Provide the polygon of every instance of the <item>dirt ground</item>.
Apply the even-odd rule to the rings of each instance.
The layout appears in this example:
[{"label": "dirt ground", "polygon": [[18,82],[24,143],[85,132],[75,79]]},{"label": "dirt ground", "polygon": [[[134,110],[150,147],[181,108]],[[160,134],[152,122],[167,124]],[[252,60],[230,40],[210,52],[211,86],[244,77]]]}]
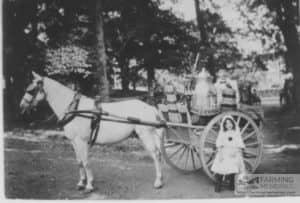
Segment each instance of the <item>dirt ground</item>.
[{"label": "dirt ground", "polygon": [[[36,131],[15,129],[14,131],[6,132],[5,137],[5,193],[7,198],[30,199],[166,199],[234,197],[234,192],[226,190],[219,193],[214,192],[213,182],[201,171],[187,175],[182,174],[176,171],[164,163],[163,168],[165,184],[163,188],[158,190],[153,188],[154,175],[154,166],[152,161],[143,149],[139,141],[134,138],[129,139],[121,143],[109,146],[96,146],[91,149],[91,163],[95,178],[94,184],[97,190],[89,194],[76,190],[76,186],[79,174],[73,150],[68,140],[63,137],[59,131],[41,130],[34,130]],[[262,162],[256,173],[300,173],[300,152],[299,147],[300,141],[297,130],[285,131],[290,126],[294,126],[293,122],[286,122],[291,114],[282,114],[275,108],[266,108],[266,122],[263,130],[264,134],[264,142],[265,148]]]}]

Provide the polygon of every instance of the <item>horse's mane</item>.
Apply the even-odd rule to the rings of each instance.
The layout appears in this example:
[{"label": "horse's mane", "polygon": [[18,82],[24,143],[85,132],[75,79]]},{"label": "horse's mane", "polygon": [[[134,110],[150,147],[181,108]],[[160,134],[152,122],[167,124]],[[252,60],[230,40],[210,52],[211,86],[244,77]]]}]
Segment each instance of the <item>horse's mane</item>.
[{"label": "horse's mane", "polygon": [[52,87],[61,91],[62,91],[67,94],[72,94],[70,93],[74,94],[74,90],[73,90],[70,88],[66,86],[55,80],[48,77],[44,77],[44,82],[49,84]]},{"label": "horse's mane", "polygon": [[[76,91],[65,85],[53,79],[48,77],[44,77],[44,81],[46,78],[46,82],[49,82],[53,87],[58,89],[68,95],[70,94],[74,95]],[[79,92],[82,96],[88,99],[94,99],[92,98],[91,98],[85,95],[80,92]]]},{"label": "horse's mane", "polygon": [[[48,77],[44,77],[44,88],[47,94],[47,98],[48,102],[58,117],[63,117],[64,113],[68,106],[72,101],[76,92],[70,88],[66,86],[55,80]],[[83,96],[89,104],[93,102],[88,100],[93,100],[93,99]]]}]

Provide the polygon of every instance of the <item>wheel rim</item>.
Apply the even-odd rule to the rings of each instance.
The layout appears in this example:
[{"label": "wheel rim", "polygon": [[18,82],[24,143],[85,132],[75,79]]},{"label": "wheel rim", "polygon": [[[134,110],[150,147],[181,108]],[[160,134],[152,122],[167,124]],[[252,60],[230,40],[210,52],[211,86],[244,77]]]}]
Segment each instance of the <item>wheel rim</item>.
[{"label": "wheel rim", "polygon": [[167,133],[164,133],[161,144],[162,153],[166,161],[170,166],[179,171],[185,173],[190,173],[199,170],[201,167],[200,155],[199,151],[196,146],[191,144],[190,135],[189,133],[193,133],[189,129],[181,128],[172,128],[167,128]]},{"label": "wheel rim", "polygon": [[261,161],[262,153],[262,136],[261,132],[253,120],[247,115],[243,113],[239,112],[227,112],[219,115],[212,119],[206,127],[200,140],[200,144],[199,148],[201,152],[200,153],[201,161],[203,168],[205,172],[210,178],[214,180],[214,175],[211,169],[216,153],[216,147],[215,142],[217,138],[218,134],[220,130],[220,126],[223,116],[232,116],[238,124],[241,131],[241,135],[245,145],[245,150],[243,155],[244,161],[247,171],[253,173],[256,169]]}]

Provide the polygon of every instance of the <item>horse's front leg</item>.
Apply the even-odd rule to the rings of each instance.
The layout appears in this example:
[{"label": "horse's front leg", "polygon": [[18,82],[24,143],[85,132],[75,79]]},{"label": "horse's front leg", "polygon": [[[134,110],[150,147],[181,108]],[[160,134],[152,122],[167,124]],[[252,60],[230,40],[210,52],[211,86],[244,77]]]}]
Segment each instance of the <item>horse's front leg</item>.
[{"label": "horse's front leg", "polygon": [[85,188],[86,181],[87,177],[86,179],[86,174],[85,170],[83,166],[83,162],[82,162],[79,150],[77,146],[77,144],[73,139],[71,142],[75,152],[77,163],[78,161],[79,169],[79,181],[77,185],[77,189],[80,190],[86,189]]},{"label": "horse's front leg", "polygon": [[88,145],[87,141],[79,137],[77,137],[76,139],[75,137],[76,146],[78,149],[79,156],[81,161],[83,172],[86,178],[86,184],[85,188],[86,192],[91,192],[94,190],[93,183],[93,176],[88,157]]}]

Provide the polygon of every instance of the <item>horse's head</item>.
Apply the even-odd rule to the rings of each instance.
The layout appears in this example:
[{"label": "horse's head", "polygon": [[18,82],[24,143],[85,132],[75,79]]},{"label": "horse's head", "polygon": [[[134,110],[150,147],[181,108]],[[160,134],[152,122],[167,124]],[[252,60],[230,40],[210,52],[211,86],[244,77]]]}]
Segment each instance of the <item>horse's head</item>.
[{"label": "horse's head", "polygon": [[32,72],[33,76],[33,79],[31,83],[26,89],[26,91],[20,103],[20,107],[22,115],[25,112],[34,108],[42,101],[46,98],[46,94],[44,90],[44,84],[43,77],[34,72]]}]

